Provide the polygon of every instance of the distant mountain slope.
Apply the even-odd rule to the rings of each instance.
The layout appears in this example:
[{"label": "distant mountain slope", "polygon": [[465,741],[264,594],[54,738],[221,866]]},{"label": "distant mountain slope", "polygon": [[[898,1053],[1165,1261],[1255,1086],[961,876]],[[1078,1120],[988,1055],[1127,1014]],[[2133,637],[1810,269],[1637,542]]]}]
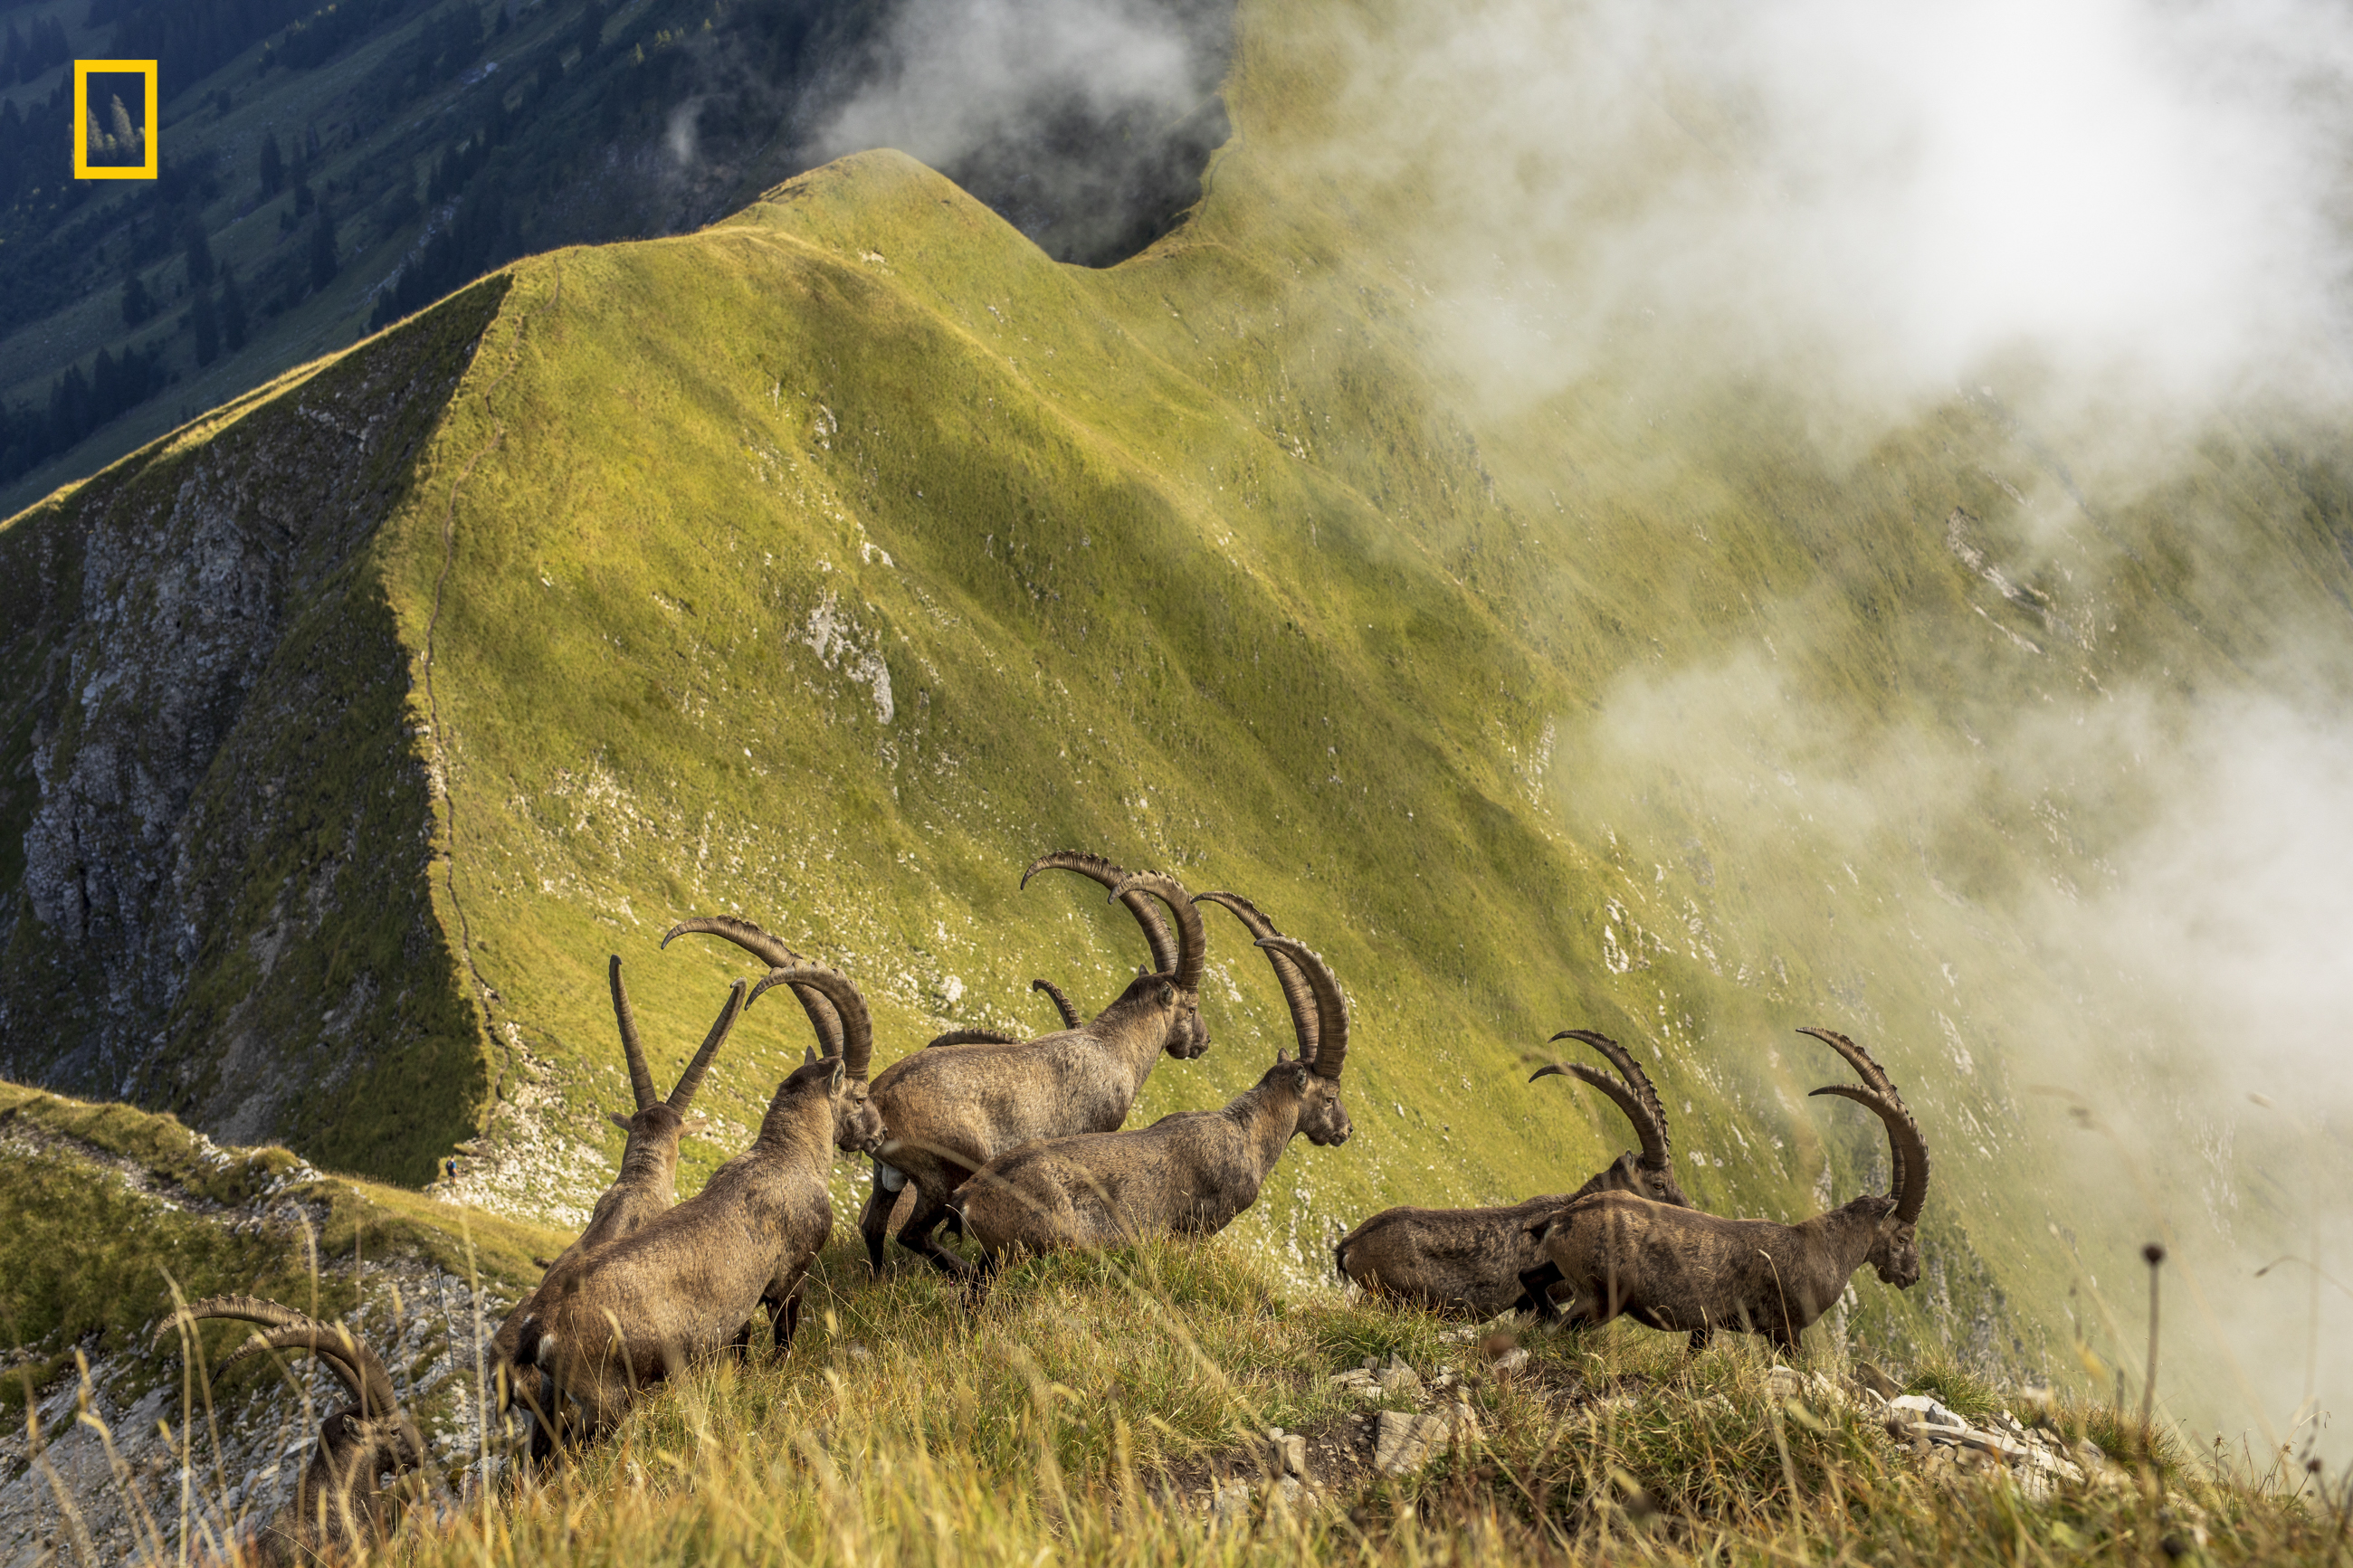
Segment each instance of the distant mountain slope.
[{"label": "distant mountain slope", "polygon": [[[1114,269],[1062,268],[942,176],[892,153],[828,164],[697,235],[542,256],[12,521],[6,747],[10,900],[0,1068],[60,1086],[96,1086],[408,1183],[477,1130],[454,1190],[522,1212],[553,1213],[593,1190],[621,1093],[601,971],[622,953],[655,1054],[682,1058],[740,961],[712,945],[654,946],[680,915],[739,910],[852,973],[874,1003],[886,1060],[947,1024],[1029,1025],[1035,973],[1100,1006],[1143,954],[1125,917],[1071,879],[1015,885],[1032,855],[1074,846],[1244,893],[1332,960],[1356,1011],[1345,1149],[1294,1149],[1240,1228],[1295,1277],[1322,1277],[1337,1231],[1388,1201],[1471,1202],[1571,1187],[1629,1141],[1617,1114],[1571,1084],[1524,1082],[1557,1028],[1596,1026],[1635,1044],[1670,1106],[1686,1189],[1712,1208],[1796,1217],[1885,1174],[1885,1146],[1859,1110],[1804,1092],[1845,1072],[1797,1026],[1846,1028],[1880,1056],[1924,1121],[1936,1163],[1918,1290],[1856,1283],[1844,1331],[2051,1374],[2073,1371],[2071,1340],[2116,1343],[2095,1288],[2140,1239],[2126,1181],[2087,1188],[2039,1082],[2129,1089],[2113,976],[2043,942],[2049,890],[2096,897],[2111,853],[2158,817],[2106,695],[2253,689],[2287,623],[2341,639],[2352,581],[2341,437],[2278,442],[2224,428],[2172,479],[2050,506],[2075,482],[1989,397],[1957,397],[1836,458],[1773,404],[1723,395],[1672,404],[1597,375],[1505,416],[1430,364],[1431,320],[1377,193],[1341,184],[1310,155],[1335,128],[1314,37],[1253,11],[1229,89],[1238,130],[1188,224]],[[1211,910],[1210,1055],[1158,1069],[1135,1117],[1222,1102],[1288,1042],[1264,966]],[[738,1034],[704,1096],[726,1148],[805,1044],[795,1015],[769,1003]],[[2274,1177],[2227,1147],[2207,1157],[2261,1229],[2296,1211]],[[171,585],[223,584],[254,558],[252,612]],[[175,729],[150,727],[191,681],[216,683]],[[2161,1070],[2168,1041],[2136,1032],[2137,1073]]]},{"label": "distant mountain slope", "polygon": [[[902,65],[902,27],[930,16],[918,0],[854,6],[831,0],[15,0],[0,5],[0,509],[14,510],[194,416],[417,308],[518,255],[557,246],[679,232],[720,216],[777,179],[823,160],[830,116],[865,84]],[[1103,263],[1134,252],[1195,198],[1199,163],[1223,134],[1214,99],[1231,7],[1216,0],[1154,0],[1133,12],[1186,44],[1149,86],[1106,83],[1071,101],[1012,102],[969,138],[955,172],[1059,256]],[[159,60],[161,177],[153,182],[81,182],[71,177],[72,58]],[[94,77],[90,114],[103,134],[116,99],[132,122],[143,114],[135,77]],[[917,134],[903,108],[865,116],[860,133],[893,141]]]}]

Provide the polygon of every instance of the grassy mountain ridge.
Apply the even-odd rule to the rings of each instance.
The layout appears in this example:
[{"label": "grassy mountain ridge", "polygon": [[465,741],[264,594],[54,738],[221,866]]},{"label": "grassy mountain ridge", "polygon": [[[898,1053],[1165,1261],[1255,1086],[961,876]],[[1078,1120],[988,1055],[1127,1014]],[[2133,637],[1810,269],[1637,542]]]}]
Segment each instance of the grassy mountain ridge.
[{"label": "grassy mountain ridge", "polygon": [[[17,507],[298,363],[340,348],[527,251],[692,228],[813,162],[829,115],[897,67],[893,30],[913,7],[804,0],[536,0],[530,5],[385,0],[256,4],[225,0],[138,5],[10,0],[0,25],[33,27],[43,47],[0,53],[0,506]],[[1008,107],[1008,124],[970,140],[957,171],[964,182],[1062,258],[1107,262],[1148,243],[1194,195],[1199,163],[1223,124],[1213,90],[1229,6],[1176,0],[1138,10],[1140,24],[1182,39],[1176,81],[1134,82]],[[69,157],[73,58],[155,58],[159,68],[158,179],[121,184],[74,180]],[[93,77],[95,119],[127,91],[126,117],[141,116],[135,78]]]},{"label": "grassy mountain ridge", "polygon": [[[658,1075],[675,1072],[743,962],[715,945],[653,946],[677,916],[736,910],[853,974],[873,1002],[884,1060],[951,1024],[1035,1025],[1034,973],[1099,1006],[1142,953],[1126,917],[1068,878],[1015,887],[1032,855],[1074,846],[1243,892],[1332,961],[1356,1009],[1345,1150],[1293,1150],[1237,1233],[1295,1281],[1324,1277],[1332,1237],[1386,1202],[1478,1202],[1573,1186],[1627,1142],[1616,1114],[1570,1085],[1523,1081],[1556,1028],[1604,1028],[1652,1063],[1696,1202],[1793,1219],[1884,1173],[1884,1144],[1860,1111],[1803,1096],[1841,1073],[1796,1026],[1846,1027],[1881,1057],[1923,1118],[1936,1164],[1916,1291],[1857,1284],[1843,1330],[1866,1345],[1936,1345],[2018,1372],[2079,1376],[2078,1339],[2117,1359],[2095,1281],[2128,1279],[2144,1215],[2127,1192],[2084,1190],[2056,1107],[2029,1088],[2141,1052],[2130,1073],[2161,1077],[2167,1038],[2103,1019],[2113,983],[2043,940],[2046,900],[2096,897],[2110,857],[2158,811],[2121,717],[2256,681],[2289,623],[2341,626],[2349,568],[2341,441],[2222,428],[2171,478],[2069,500],[2067,476],[1998,403],[1963,397],[1843,447],[1813,439],[1797,410],[1735,387],[1670,401],[1630,374],[1499,412],[1437,353],[1451,328],[1401,235],[1409,195],[1341,180],[1314,157],[1339,112],[1317,19],[1247,9],[1229,97],[1237,128],[1188,223],[1136,259],[1098,273],[1058,266],[951,184],[895,153],[868,153],[805,175],[697,235],[535,257],[314,373],[356,378],[428,341],[454,363],[453,390],[402,405],[417,426],[347,570],[389,621],[344,694],[311,689],[276,711],[271,732],[356,712],[333,757],[377,747],[384,783],[315,774],[331,805],[391,784],[383,908],[339,895],[282,949],[328,971],[300,994],[430,1005],[382,1083],[268,1107],[267,1131],[405,1182],[470,1131],[455,1192],[525,1213],[576,1211],[618,1147],[600,1116],[625,1095],[600,972],[623,953]],[[218,1021],[273,940],[284,868],[260,857],[172,1040],[134,1087],[212,1124],[202,1086],[229,1079]],[[1211,910],[1210,1055],[1156,1071],[1134,1118],[1223,1102],[1288,1042],[1264,969]],[[794,1016],[765,1006],[739,1030],[702,1097],[721,1126],[688,1156],[688,1186],[748,1127],[802,1039]],[[133,474],[252,467],[200,430],[10,523],[0,545],[55,552]],[[18,754],[54,782],[91,751],[96,699],[55,679]],[[62,1077],[87,1030],[12,999],[0,1022],[14,1072]],[[302,1017],[255,1004],[249,1052],[335,1068]],[[2282,1226],[2295,1197],[2229,1147],[2200,1157]],[[11,939],[48,953],[51,872],[26,863]],[[301,385],[254,401],[230,431],[297,428]],[[246,795],[267,773],[223,749],[217,788]],[[86,1008],[104,981],[84,970],[53,994]],[[366,948],[396,908],[415,944]],[[32,670],[59,645],[45,635],[9,656]]]}]

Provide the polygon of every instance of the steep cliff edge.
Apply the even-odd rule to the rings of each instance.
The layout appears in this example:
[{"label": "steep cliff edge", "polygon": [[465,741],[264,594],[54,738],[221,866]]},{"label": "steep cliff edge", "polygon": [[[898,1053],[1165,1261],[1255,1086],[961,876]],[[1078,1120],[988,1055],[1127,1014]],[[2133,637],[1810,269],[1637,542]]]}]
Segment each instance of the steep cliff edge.
[{"label": "steep cliff edge", "polygon": [[410,491],[416,462],[507,287],[498,278],[337,360],[297,374],[19,516],[0,531],[7,641],[0,698],[0,880],[5,882],[6,943],[0,967],[0,1070],[80,1091],[174,1109],[227,1139],[293,1141],[331,1164],[417,1182],[473,1124],[486,1082],[480,1037],[430,904],[425,874],[434,844],[428,783],[405,721],[408,663],[368,553],[376,528]]}]

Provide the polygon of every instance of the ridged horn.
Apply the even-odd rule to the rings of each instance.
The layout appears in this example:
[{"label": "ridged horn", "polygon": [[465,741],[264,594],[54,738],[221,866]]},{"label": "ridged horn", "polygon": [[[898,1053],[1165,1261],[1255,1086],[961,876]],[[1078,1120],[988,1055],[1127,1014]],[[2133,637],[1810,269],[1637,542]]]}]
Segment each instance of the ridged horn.
[{"label": "ridged horn", "polygon": [[[1282,989],[1297,1035],[1303,1043],[1303,1057],[1312,1061],[1316,1054],[1318,1038],[1315,999],[1313,988],[1298,967],[1285,953],[1268,948],[1267,953]],[[1244,897],[1226,891],[1206,891],[1194,897],[1194,902],[1208,901],[1226,908],[1242,921],[1255,940],[1282,934],[1274,923]]]},{"label": "ridged horn", "polygon": [[1641,1163],[1651,1170],[1661,1168],[1659,1159],[1663,1153],[1639,1101],[1624,1085],[1600,1070],[1580,1063],[1563,1064],[1554,1063],[1539,1068],[1529,1079],[1530,1084],[1544,1076],[1569,1076],[1600,1091],[1619,1108],[1634,1128],[1642,1144]]},{"label": "ridged horn", "polygon": [[797,992],[807,985],[828,1002],[843,1026],[839,1053],[849,1077],[863,1081],[868,1078],[872,1047],[871,1017],[862,996],[853,982],[843,973],[827,966],[805,963],[797,965],[777,967],[754,986],[746,1006],[762,993],[777,984],[790,985]]},{"label": "ridged horn", "polygon": [[658,1097],[646,1059],[622,975],[622,959],[616,953],[609,959],[608,980],[617,1024],[623,1047],[636,1109],[641,1111],[657,1103]]},{"label": "ridged horn", "polygon": [[[1119,897],[1139,923],[1151,952],[1155,973],[1173,972],[1178,963],[1178,948],[1150,898],[1139,891]],[[1128,873],[1122,868],[1099,856],[1078,851],[1059,851],[1039,858],[1025,869],[1019,885],[1025,889],[1029,879],[1043,869],[1064,869],[1086,876],[1110,889],[1115,889]]]},{"label": "ridged horn", "polygon": [[343,1325],[322,1323],[304,1314],[263,1299],[239,1295],[226,1295],[200,1300],[159,1324],[158,1339],[182,1321],[228,1319],[262,1324],[272,1331],[248,1341],[221,1363],[222,1367],[263,1349],[304,1349],[315,1353],[360,1404],[362,1416],[389,1415],[399,1407],[389,1374],[381,1361]]},{"label": "ridged horn", "polygon": [[1050,981],[1037,977],[1031,983],[1031,991],[1042,991],[1050,997],[1060,1018],[1064,1030],[1074,1030],[1082,1026],[1082,1020],[1077,1009],[1063,991]]},{"label": "ridged horn", "polygon": [[668,1100],[672,1110],[683,1117],[718,1051],[739,1017],[745,1002],[746,983],[739,978],[731,986],[729,996],[694,1058],[681,1075]]},{"label": "ridged horn", "polygon": [[[689,933],[714,934],[743,947],[774,969],[797,966],[809,962],[781,941],[752,922],[733,916],[693,917],[674,925],[661,940],[663,949],[678,935]],[[794,985],[794,991],[824,1049],[820,1055],[840,1054],[844,1039],[841,1021],[822,994],[804,985]],[[755,987],[751,995],[755,999],[760,990]]]},{"label": "ridged horn", "polygon": [[1642,1144],[1641,1164],[1651,1170],[1664,1170],[1672,1166],[1672,1143],[1666,1114],[1651,1081],[1632,1054],[1611,1037],[1589,1029],[1569,1029],[1556,1034],[1550,1041],[1572,1038],[1590,1046],[1608,1060],[1631,1093],[1640,1110],[1626,1110]]},{"label": "ridged horn", "polygon": [[[1905,1114],[1910,1114],[1894,1085],[1869,1053],[1842,1034],[1823,1028],[1809,1026],[1797,1031],[1830,1045],[1871,1089]],[[1892,1152],[1891,1192],[1900,1193],[1904,1190],[1905,1164],[1900,1148]]]},{"label": "ridged horn", "polygon": [[1797,1032],[1819,1039],[1838,1052],[1867,1084],[1899,1106],[1903,1104],[1902,1097],[1883,1070],[1865,1050],[1842,1034],[1821,1027],[1806,1026]]},{"label": "ridged horn", "polygon": [[[1311,1068],[1317,1075],[1335,1080],[1339,1079],[1348,1046],[1349,1016],[1345,999],[1331,972],[1321,958],[1301,942],[1288,936],[1275,935],[1259,938],[1255,943],[1259,948],[1283,952],[1301,967],[1312,987],[1317,1003],[1317,1037]],[[1301,1044],[1303,1058],[1310,1043],[1303,1035]]]},{"label": "ridged horn", "polygon": [[992,1030],[971,1028],[948,1030],[928,1041],[925,1048],[969,1044],[1014,1044],[1020,1043],[1015,1037]]},{"label": "ridged horn", "polygon": [[1113,889],[1113,897],[1124,900],[1130,893],[1146,893],[1165,903],[1177,923],[1177,952],[1174,967],[1174,981],[1180,990],[1197,994],[1205,959],[1205,932],[1202,920],[1188,893],[1176,879],[1156,871],[1138,871],[1130,873]]},{"label": "ridged horn", "polygon": [[1900,1224],[1915,1224],[1925,1203],[1929,1173],[1929,1161],[1923,1136],[1906,1109],[1866,1087],[1847,1084],[1823,1086],[1810,1092],[1813,1095],[1834,1095],[1850,1099],[1873,1110],[1886,1126],[1896,1172],[1894,1217]]}]

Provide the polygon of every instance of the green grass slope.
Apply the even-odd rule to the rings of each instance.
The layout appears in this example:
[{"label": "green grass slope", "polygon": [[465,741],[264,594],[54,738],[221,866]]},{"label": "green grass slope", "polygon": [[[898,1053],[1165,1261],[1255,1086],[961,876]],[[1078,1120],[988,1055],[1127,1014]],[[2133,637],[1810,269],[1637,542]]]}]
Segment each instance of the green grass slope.
[{"label": "green grass slope", "polygon": [[[2349,588],[2341,450],[2225,431],[2168,485],[2093,498],[2062,550],[2044,550],[2024,497],[2053,485],[2052,459],[1995,406],[1956,400],[1838,459],[1769,405],[1725,397],[1635,412],[1606,377],[1504,416],[1439,369],[1397,224],[1406,195],[1338,182],[1312,154],[1345,125],[1318,12],[1246,6],[1229,100],[1237,130],[1187,227],[1108,272],[1059,268],[944,179],[889,152],[820,169],[701,234],[520,262],[364,553],[406,667],[388,680],[427,784],[430,850],[403,858],[452,954],[442,1005],[480,1010],[481,1064],[343,1099],[311,1138],[405,1181],[429,1152],[405,1127],[480,1121],[459,1190],[549,1213],[586,1200],[619,1144],[601,1117],[627,1096],[601,981],[607,953],[624,955],[658,1076],[676,1072],[742,962],[730,949],[653,945],[676,917],[738,910],[854,975],[873,1003],[885,1061],[949,1024],[1039,1026],[1033,973],[1099,1006],[1142,953],[1127,919],[1071,879],[1015,887],[1032,855],[1074,846],[1244,893],[1330,959],[1352,997],[1351,1144],[1293,1150],[1236,1233],[1296,1281],[1324,1277],[1332,1237],[1383,1204],[1494,1201],[1575,1185],[1629,1141],[1614,1112],[1568,1084],[1524,1082],[1555,1029],[1592,1026],[1635,1044],[1670,1104],[1686,1190],[1710,1208],[1798,1218],[1883,1172],[1884,1142],[1855,1108],[1802,1098],[1842,1073],[1796,1026],[1845,1027],[1876,1051],[1921,1114],[1936,1160],[1922,1287],[1905,1297],[1862,1279],[1843,1317],[1862,1342],[2069,1374],[2071,1341],[2109,1330],[2068,1288],[2124,1256],[2112,1197],[2084,1201],[2051,1114],[2026,1097],[2046,1035],[2097,1041],[2097,1006],[2033,936],[2045,889],[2097,883],[2105,851],[2155,809],[2116,757],[2073,773],[1970,763],[1970,740],[2048,710],[2057,735],[2127,677],[2181,693],[2249,680],[2278,607],[2340,614]],[[1209,1056],[1155,1072],[1134,1119],[1223,1102],[1288,1043],[1270,976],[1225,916],[1210,910]],[[688,1186],[747,1128],[804,1039],[789,1010],[765,1005],[739,1031],[702,1099],[721,1126],[689,1152]],[[1977,564],[2032,548],[2031,593],[2007,594]],[[8,531],[70,530],[72,495]],[[217,940],[251,944],[260,916],[240,910]],[[352,916],[334,914],[309,940],[335,952]]]},{"label": "green grass slope", "polygon": [[73,1366],[75,1352],[144,1384],[176,1376],[176,1353],[155,1351],[145,1335],[170,1310],[174,1287],[185,1300],[220,1293],[254,1293],[333,1319],[349,1311],[357,1299],[350,1267],[355,1249],[378,1264],[403,1258],[513,1290],[538,1279],[532,1258],[563,1239],[543,1229],[482,1213],[465,1215],[397,1187],[319,1173],[282,1147],[225,1148],[190,1131],[173,1118],[0,1083],[0,1138],[10,1156],[0,1166],[0,1212],[9,1216],[0,1247],[0,1323],[9,1353],[0,1396],[22,1408],[26,1386],[39,1392]]}]

